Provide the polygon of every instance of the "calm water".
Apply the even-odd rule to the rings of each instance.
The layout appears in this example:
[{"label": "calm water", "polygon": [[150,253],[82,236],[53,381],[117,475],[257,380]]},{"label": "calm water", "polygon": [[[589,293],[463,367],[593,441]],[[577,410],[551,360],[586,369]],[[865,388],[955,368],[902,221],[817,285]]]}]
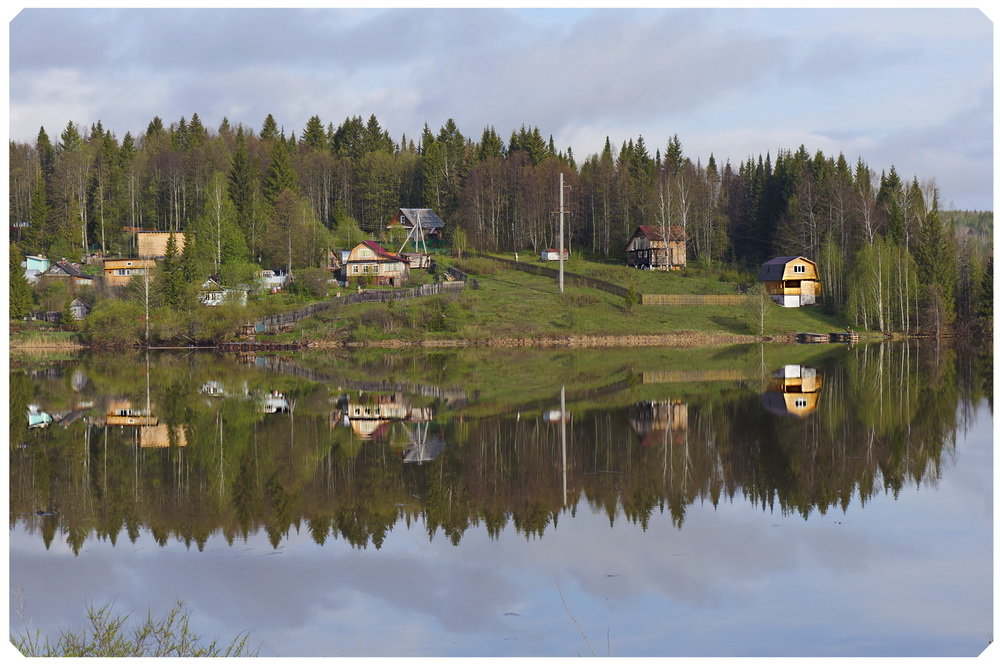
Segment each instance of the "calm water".
[{"label": "calm water", "polygon": [[30,626],[51,634],[80,624],[87,605],[112,601],[119,612],[162,613],[183,599],[197,633],[225,639],[248,630],[263,655],[390,656],[974,656],[992,640],[992,359],[927,346],[821,346],[679,350],[376,352],[240,358],[203,353],[13,363],[10,376],[10,629]]}]

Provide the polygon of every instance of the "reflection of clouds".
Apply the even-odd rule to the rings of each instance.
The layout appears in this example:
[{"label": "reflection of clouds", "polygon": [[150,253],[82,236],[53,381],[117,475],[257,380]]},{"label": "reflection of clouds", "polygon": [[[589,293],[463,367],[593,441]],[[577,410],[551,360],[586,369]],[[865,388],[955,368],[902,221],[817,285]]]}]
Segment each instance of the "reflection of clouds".
[{"label": "reflection of clouds", "polygon": [[[224,638],[244,629],[263,642],[264,652],[285,655],[566,655],[589,654],[558,595],[561,588],[574,616],[598,643],[609,629],[615,655],[974,655],[984,646],[991,619],[992,422],[984,405],[974,426],[958,439],[955,465],[947,468],[938,489],[905,485],[896,501],[888,494],[805,519],[736,500],[689,505],[683,528],[674,529],[668,515],[655,514],[647,531],[620,518],[610,528],[606,516],[581,504],[574,519],[565,514],[540,538],[527,539],[508,526],[496,542],[478,528],[469,529],[457,548],[440,535],[429,542],[423,523],[393,529],[381,550],[357,550],[334,538],[319,548],[302,529],[273,551],[263,532],[229,547],[219,535],[210,539],[202,553],[174,541],[161,549],[145,533],[136,544],[89,541],[76,558],[58,537],[47,552],[38,536],[14,527],[10,550],[11,589],[23,588],[32,625],[48,633],[75,624],[88,603],[117,597],[117,609],[138,613],[166,611],[177,598],[188,602],[196,632]],[[12,594],[12,629],[20,629]]]}]

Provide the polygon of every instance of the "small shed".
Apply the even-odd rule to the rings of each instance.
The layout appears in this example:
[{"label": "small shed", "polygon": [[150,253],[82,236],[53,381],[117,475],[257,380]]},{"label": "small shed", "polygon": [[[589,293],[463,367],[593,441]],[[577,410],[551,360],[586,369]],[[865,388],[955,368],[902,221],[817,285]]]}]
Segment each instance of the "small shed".
[{"label": "small shed", "polygon": [[686,235],[680,226],[672,225],[665,227],[650,225],[639,225],[628,241],[625,250],[627,265],[634,268],[662,271],[683,269],[686,265]]},{"label": "small shed", "polygon": [[51,264],[49,259],[42,255],[25,255],[25,261],[21,264],[25,269],[25,277],[29,283],[33,283],[37,282],[39,275],[47,271]]},{"label": "small shed", "polygon": [[816,304],[822,293],[816,262],[802,256],[774,257],[760,266],[759,277],[767,294],[777,303],[784,307],[797,307]]},{"label": "small shed", "polygon": [[204,282],[198,295],[198,299],[204,306],[216,306],[226,303],[236,303],[243,306],[247,305],[248,295],[247,289],[227,287],[221,285],[213,279],[209,279]]},{"label": "small shed", "polygon": [[77,298],[72,301],[69,307],[70,312],[73,318],[78,321],[84,319],[89,314],[91,309],[88,304]]}]

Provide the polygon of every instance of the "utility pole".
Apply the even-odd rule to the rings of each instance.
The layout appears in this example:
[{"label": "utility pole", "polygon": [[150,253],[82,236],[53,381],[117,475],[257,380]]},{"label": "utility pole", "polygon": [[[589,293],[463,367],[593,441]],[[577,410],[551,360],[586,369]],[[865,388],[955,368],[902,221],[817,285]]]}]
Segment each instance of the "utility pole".
[{"label": "utility pole", "polygon": [[560,195],[559,218],[559,292],[564,294],[564,201],[564,174],[560,171],[559,190]]}]

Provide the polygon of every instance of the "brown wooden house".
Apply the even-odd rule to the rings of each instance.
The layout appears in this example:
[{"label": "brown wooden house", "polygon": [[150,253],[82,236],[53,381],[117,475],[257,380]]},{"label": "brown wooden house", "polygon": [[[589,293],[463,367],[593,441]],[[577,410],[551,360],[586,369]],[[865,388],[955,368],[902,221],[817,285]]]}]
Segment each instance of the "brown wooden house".
[{"label": "brown wooden house", "polygon": [[762,264],[759,273],[759,277],[767,294],[778,304],[785,307],[796,307],[816,304],[822,293],[816,262],[801,256],[775,257]]},{"label": "brown wooden house", "polygon": [[660,227],[649,225],[639,225],[628,241],[625,250],[627,266],[651,270],[679,270],[686,266],[686,235],[681,227],[673,225],[666,228],[666,238]]},{"label": "brown wooden house", "polygon": [[389,252],[374,241],[363,241],[350,251],[344,265],[344,271],[345,281],[353,281],[357,282],[367,279],[376,285],[389,286],[402,286],[409,280],[409,262],[401,256]]}]

